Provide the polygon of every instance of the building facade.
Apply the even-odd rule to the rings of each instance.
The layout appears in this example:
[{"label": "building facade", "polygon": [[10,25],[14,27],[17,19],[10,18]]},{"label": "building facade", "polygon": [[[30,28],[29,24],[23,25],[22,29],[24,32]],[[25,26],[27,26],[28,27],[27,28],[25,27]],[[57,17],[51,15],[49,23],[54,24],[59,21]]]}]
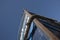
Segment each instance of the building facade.
[{"label": "building facade", "polygon": [[31,12],[24,10],[23,18],[22,19],[21,25],[20,28],[21,26],[20,30],[18,40],[60,40],[60,34],[59,36],[60,32],[60,25],[57,21],[50,18],[45,17],[43,16],[37,15]]}]

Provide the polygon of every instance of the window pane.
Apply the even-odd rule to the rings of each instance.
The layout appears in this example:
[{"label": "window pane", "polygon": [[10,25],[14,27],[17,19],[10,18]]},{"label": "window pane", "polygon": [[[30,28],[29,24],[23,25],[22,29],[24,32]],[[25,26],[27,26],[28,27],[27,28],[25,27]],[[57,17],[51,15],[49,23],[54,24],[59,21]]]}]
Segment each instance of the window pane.
[{"label": "window pane", "polygon": [[37,28],[34,34],[33,39],[34,40],[51,40],[49,38],[41,29]]}]

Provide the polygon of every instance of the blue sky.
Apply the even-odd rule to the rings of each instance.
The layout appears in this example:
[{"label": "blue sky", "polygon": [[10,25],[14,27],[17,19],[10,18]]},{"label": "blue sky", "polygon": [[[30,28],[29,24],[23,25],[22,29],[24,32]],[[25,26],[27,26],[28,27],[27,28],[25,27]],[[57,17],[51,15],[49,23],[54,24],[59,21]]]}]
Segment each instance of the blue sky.
[{"label": "blue sky", "polygon": [[0,40],[17,40],[18,30],[20,26],[19,27],[20,23],[20,20],[23,13],[23,9],[26,9],[30,11],[38,14],[41,15],[51,18],[55,19],[59,21],[60,21],[60,0],[0,0]]}]

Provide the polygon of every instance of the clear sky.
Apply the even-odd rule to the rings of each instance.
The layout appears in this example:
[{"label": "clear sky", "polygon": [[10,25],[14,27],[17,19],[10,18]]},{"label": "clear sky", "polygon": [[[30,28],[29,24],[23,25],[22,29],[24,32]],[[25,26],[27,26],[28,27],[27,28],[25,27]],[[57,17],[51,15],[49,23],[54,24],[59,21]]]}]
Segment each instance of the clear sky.
[{"label": "clear sky", "polygon": [[23,9],[28,9],[30,11],[38,14],[41,15],[51,18],[55,19],[59,21],[60,21],[60,0],[0,0],[0,40],[17,40],[18,30],[20,26],[19,27],[20,23],[20,20],[23,13]]}]

